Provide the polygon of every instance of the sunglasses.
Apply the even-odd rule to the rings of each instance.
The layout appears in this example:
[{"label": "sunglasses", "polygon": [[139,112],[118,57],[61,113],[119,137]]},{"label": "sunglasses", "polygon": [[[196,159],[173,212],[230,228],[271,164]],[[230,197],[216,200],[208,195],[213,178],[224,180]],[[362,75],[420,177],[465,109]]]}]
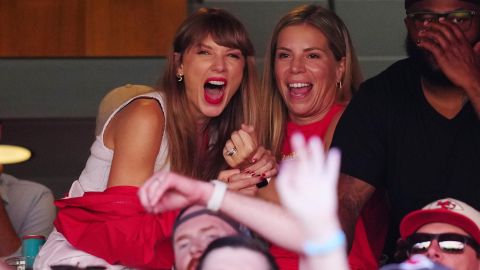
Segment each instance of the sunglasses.
[{"label": "sunglasses", "polygon": [[455,254],[459,254],[464,252],[466,245],[470,245],[476,251],[480,250],[478,244],[473,238],[464,235],[453,233],[434,234],[422,233],[415,233],[407,238],[407,242],[409,247],[410,254],[419,254],[427,252],[427,251],[431,245],[433,240],[437,240],[439,246],[442,251],[446,253]]},{"label": "sunglasses", "polygon": [[440,18],[442,18],[459,26],[463,31],[467,31],[470,27],[472,23],[472,18],[480,14],[478,11],[468,10],[458,10],[450,12],[444,13],[422,12],[407,12],[407,18],[411,20],[414,24],[417,30],[421,30],[425,28],[425,23],[434,22],[438,22]]}]

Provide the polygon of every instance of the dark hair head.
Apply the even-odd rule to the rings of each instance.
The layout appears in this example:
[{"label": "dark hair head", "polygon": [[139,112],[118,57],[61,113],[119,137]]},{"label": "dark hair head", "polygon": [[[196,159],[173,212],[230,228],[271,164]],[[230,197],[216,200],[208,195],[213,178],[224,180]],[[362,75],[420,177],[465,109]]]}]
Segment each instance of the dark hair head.
[{"label": "dark hair head", "polygon": [[241,249],[241,248],[253,251],[258,253],[262,255],[267,261],[269,266],[269,270],[279,270],[279,268],[275,261],[273,257],[268,251],[268,250],[262,243],[255,239],[238,236],[230,236],[226,237],[219,238],[211,242],[201,257],[198,265],[196,270],[202,270],[206,258],[212,251],[220,249],[225,247]]}]

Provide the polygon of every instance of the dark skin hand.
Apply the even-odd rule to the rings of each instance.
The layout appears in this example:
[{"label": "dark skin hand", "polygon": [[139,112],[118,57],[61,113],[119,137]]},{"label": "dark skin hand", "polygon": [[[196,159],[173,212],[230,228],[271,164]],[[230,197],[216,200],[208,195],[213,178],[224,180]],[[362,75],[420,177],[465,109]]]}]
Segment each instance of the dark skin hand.
[{"label": "dark skin hand", "polygon": [[[442,18],[438,22],[431,22],[425,23],[425,29],[418,32],[417,46],[430,52],[434,58],[438,66],[442,71],[450,80],[454,84],[462,89],[470,100],[480,117],[480,41],[472,45],[463,31],[455,24]],[[473,23],[479,22],[475,21]]]}]

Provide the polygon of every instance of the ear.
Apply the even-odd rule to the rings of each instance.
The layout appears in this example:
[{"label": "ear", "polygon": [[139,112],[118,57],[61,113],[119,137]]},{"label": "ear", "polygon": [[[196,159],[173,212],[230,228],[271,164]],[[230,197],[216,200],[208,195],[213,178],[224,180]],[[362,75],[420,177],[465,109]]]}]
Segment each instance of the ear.
[{"label": "ear", "polygon": [[184,74],[183,72],[182,55],[183,54],[178,53],[174,53],[174,58],[175,64],[177,67],[176,74]]},{"label": "ear", "polygon": [[338,63],[336,70],[336,82],[342,81],[345,73],[346,67],[346,58],[344,57],[342,57]]}]

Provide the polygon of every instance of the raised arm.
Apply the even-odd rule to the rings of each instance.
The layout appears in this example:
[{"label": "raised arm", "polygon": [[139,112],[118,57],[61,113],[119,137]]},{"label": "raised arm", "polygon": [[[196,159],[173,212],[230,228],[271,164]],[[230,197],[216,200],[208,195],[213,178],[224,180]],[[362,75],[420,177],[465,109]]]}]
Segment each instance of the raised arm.
[{"label": "raised arm", "polygon": [[[300,252],[302,235],[299,225],[293,216],[284,209],[277,205],[250,196],[246,196],[236,192],[230,191],[226,191],[219,210],[257,232],[274,243]],[[139,190],[140,201],[147,211],[157,213],[180,208],[193,204],[198,204],[207,205],[211,197],[214,190],[214,184],[196,180],[170,172],[160,172],[151,177]]]}]

